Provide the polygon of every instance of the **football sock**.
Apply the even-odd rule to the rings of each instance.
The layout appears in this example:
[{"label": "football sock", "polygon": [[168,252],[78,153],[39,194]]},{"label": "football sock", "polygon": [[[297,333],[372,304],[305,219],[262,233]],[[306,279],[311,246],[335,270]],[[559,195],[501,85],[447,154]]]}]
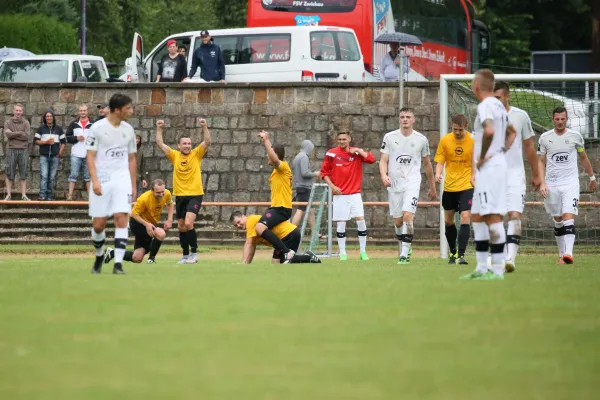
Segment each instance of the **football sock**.
[{"label": "football sock", "polygon": [[402,231],[403,227],[402,226],[398,227],[399,226],[394,226],[395,230],[396,237],[398,241],[399,251],[398,249],[398,253],[399,257],[401,255],[402,245],[402,241],[403,235]]},{"label": "football sock", "polygon": [[565,231],[564,240],[564,253],[566,254],[573,255],[573,249],[576,236],[574,221],[573,219],[569,219],[564,221],[564,233]]},{"label": "football sock", "polygon": [[183,256],[188,256],[189,254],[189,246],[187,230],[186,232],[181,232],[180,230],[179,235],[180,245],[183,251]]},{"label": "football sock", "polygon": [[401,257],[408,257],[412,242],[414,229],[412,221],[405,221],[403,225],[403,233],[402,244]]},{"label": "football sock", "polygon": [[126,251],[124,254],[123,259],[124,261],[133,262],[133,252],[131,251]]},{"label": "football sock", "polygon": [[458,235],[458,253],[459,257],[465,256],[464,255],[468,246],[468,244],[470,236],[470,225],[468,224],[462,224],[461,223],[460,228]]},{"label": "football sock", "polygon": [[267,229],[259,236],[274,246],[274,248],[285,254],[286,253],[290,251],[290,250],[271,230]]},{"label": "football sock", "polygon": [[197,233],[195,229],[194,228],[188,231],[187,230],[188,239],[188,243],[190,247],[190,251],[194,254],[197,253],[197,246],[198,248],[197,241]]},{"label": "football sock", "polygon": [[364,220],[358,220],[356,221],[357,227],[357,231],[360,250],[361,253],[366,251],[367,233],[366,221]]},{"label": "football sock", "polygon": [[346,253],[346,234],[345,230],[346,222],[344,221],[339,221],[338,220],[336,229],[338,246],[339,246],[339,251],[340,255],[345,255]]},{"label": "football sock", "polygon": [[91,236],[92,242],[95,249],[96,256],[99,257],[104,255],[105,232],[106,231],[99,232],[101,233],[96,233],[94,229],[92,227]]},{"label": "football sock", "polygon": [[506,239],[506,234],[504,228],[503,222],[497,222],[490,225],[489,226],[490,244],[490,248],[492,259],[492,271],[497,275],[503,275],[505,270],[505,256],[504,252]]},{"label": "football sock", "polygon": [[115,228],[115,256],[114,261],[115,259],[115,264],[121,264],[123,261],[128,239],[128,228]]},{"label": "football sock", "polygon": [[558,221],[554,221],[555,228],[554,231],[556,241],[559,252],[559,257],[563,256],[565,252],[565,231],[564,222],[562,221],[556,222]]},{"label": "football sock", "polygon": [[475,244],[476,254],[476,260],[477,262],[476,271],[480,273],[486,273],[488,270],[487,264],[489,247],[489,239],[490,239],[488,226],[483,222],[472,222],[473,228]]},{"label": "football sock", "polygon": [[457,254],[456,253],[456,242],[457,236],[458,234],[457,229],[455,224],[445,224],[445,234],[449,247],[451,255]]},{"label": "football sock", "polygon": [[160,248],[162,244],[162,241],[158,240],[159,239],[154,238],[151,243],[150,250],[149,259],[154,259]]},{"label": "football sock", "polygon": [[512,219],[508,221],[507,237],[507,258],[514,261],[518,252],[521,236],[521,219]]}]

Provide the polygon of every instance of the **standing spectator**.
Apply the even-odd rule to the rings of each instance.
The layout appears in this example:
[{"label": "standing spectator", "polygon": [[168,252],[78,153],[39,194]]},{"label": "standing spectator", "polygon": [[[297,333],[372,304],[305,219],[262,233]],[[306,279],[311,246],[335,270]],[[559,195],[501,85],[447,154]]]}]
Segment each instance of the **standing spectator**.
[{"label": "standing spectator", "polygon": [[35,143],[39,146],[40,162],[40,200],[54,200],[53,190],[56,182],[56,176],[60,158],[64,149],[66,142],[65,134],[62,128],[56,124],[55,115],[52,110],[47,110],[43,116],[41,125],[35,135]]},{"label": "standing spectator", "polygon": [[201,32],[200,36],[202,43],[200,47],[194,51],[192,61],[191,69],[188,77],[192,78],[195,74],[199,66],[201,68],[200,77],[205,81],[214,81],[225,82],[225,66],[224,61],[220,47],[212,41],[209,32],[205,30]]},{"label": "standing spectator", "polygon": [[99,115],[95,121],[94,122],[101,120],[109,115],[110,111],[109,104],[107,103],[102,103],[97,105]]},{"label": "standing spectator", "polygon": [[187,52],[187,48],[183,45],[179,45],[178,48],[178,54],[182,55],[187,60],[186,54]]},{"label": "standing spectator", "polygon": [[[379,72],[379,76],[381,81],[398,81],[399,74],[400,58],[399,51],[400,45],[397,43],[390,43],[390,50],[382,59],[380,63]],[[410,68],[408,57],[405,56],[405,64],[404,68],[405,80],[407,79]]]},{"label": "standing spectator", "polygon": [[[293,180],[296,193],[295,201],[302,202],[308,202],[310,197],[311,190],[314,178],[320,178],[320,171],[312,171],[310,167],[310,161],[309,157],[314,149],[314,144],[309,140],[304,140],[301,145],[301,150],[294,159],[292,164]],[[300,226],[306,210],[307,206],[298,206],[298,207],[291,221],[295,226]],[[313,231],[315,228],[315,220],[314,209],[311,209],[308,223]]]},{"label": "standing spectator", "polygon": [[137,189],[137,195],[138,197],[143,194],[148,185],[146,178],[146,176],[148,173],[145,169],[144,156],[141,147],[141,136],[136,134],[136,143],[137,151],[136,155],[137,159],[137,174],[138,178]]},{"label": "standing spectator", "polygon": [[181,82],[187,75],[187,62],[184,56],[178,54],[178,48],[175,40],[168,40],[168,54],[162,57],[159,64],[156,82]]},{"label": "standing spectator", "polygon": [[4,133],[7,139],[6,164],[6,181],[7,195],[4,200],[11,200],[12,189],[16,174],[17,166],[19,170],[19,176],[21,183],[21,188],[22,200],[27,201],[31,200],[26,196],[27,176],[29,153],[29,139],[31,132],[30,124],[26,119],[22,117],[24,107],[20,104],[15,104],[13,108],[13,117],[8,119],[4,124]]},{"label": "standing spectator", "polygon": [[75,186],[82,169],[87,192],[89,193],[90,177],[86,161],[87,150],[85,142],[92,124],[88,116],[88,110],[87,105],[83,104],[78,107],[79,118],[72,122],[69,126],[66,133],[66,142],[73,144],[71,151],[71,162],[70,175],[68,179],[69,183],[69,193],[67,197],[68,202],[72,200]]}]

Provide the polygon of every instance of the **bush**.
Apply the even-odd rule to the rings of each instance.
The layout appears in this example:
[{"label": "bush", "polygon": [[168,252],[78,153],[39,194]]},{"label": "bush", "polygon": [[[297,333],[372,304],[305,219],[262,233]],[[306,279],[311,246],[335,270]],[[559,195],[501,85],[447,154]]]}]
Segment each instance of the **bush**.
[{"label": "bush", "polygon": [[30,51],[36,54],[52,54],[54,53],[65,54],[79,53],[78,45],[77,32],[71,25],[59,21],[51,17],[40,15],[28,15],[14,14],[12,15],[0,15],[0,47],[3,46],[22,49]]}]

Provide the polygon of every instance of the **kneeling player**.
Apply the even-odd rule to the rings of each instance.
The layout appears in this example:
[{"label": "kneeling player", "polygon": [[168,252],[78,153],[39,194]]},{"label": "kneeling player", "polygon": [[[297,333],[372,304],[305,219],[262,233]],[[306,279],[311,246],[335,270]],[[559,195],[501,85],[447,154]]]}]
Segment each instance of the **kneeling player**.
[{"label": "kneeling player", "polygon": [[[165,182],[157,178],[152,184],[151,190],[144,193],[137,199],[131,215],[130,225],[130,229],[133,234],[135,239],[133,252],[129,251],[125,252],[124,260],[136,263],[141,263],[146,253],[149,253],[148,265],[155,262],[155,257],[159,250],[162,243],[166,237],[166,233],[172,226],[172,222],[174,210],[174,205],[170,191],[165,188]],[[158,221],[165,205],[167,208],[168,215],[164,225],[164,229],[157,227]],[[105,255],[104,263],[109,263],[114,256],[114,249],[108,248]]]},{"label": "kneeling player", "polygon": [[[242,262],[244,264],[250,264],[254,256],[257,244],[261,243],[269,247],[274,246],[256,233],[256,226],[261,219],[261,215],[253,215],[247,216],[239,211],[234,211],[230,218],[230,222],[238,229],[246,231],[246,241],[244,247]],[[287,247],[295,252],[297,251],[300,243],[301,235],[300,231],[296,226],[288,221],[284,221],[270,229]],[[293,263],[321,263],[321,261],[313,252],[309,251],[303,254],[295,254],[289,259],[286,255],[276,248],[273,253],[272,263],[280,263],[284,264]]]}]

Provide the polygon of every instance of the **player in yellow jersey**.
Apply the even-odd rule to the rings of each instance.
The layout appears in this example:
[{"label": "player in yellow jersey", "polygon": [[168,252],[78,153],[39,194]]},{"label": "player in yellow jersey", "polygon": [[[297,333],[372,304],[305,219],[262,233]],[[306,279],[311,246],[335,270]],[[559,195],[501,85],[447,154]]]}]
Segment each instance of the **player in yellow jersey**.
[{"label": "player in yellow jersey", "polygon": [[290,219],[292,215],[292,173],[289,164],[283,160],[285,156],[285,148],[280,145],[272,146],[268,132],[263,130],[258,135],[266,148],[268,163],[274,168],[269,179],[271,194],[271,202],[270,206],[262,216],[256,225],[255,231],[258,236],[269,243],[281,253],[284,258],[284,263],[289,263],[294,256],[295,250],[289,248],[272,230],[273,228],[281,223]]},{"label": "player in yellow jersey", "polygon": [[[142,262],[145,254],[150,253],[148,261],[149,265],[155,262],[155,258],[166,236],[166,232],[172,227],[174,207],[170,191],[165,188],[165,182],[159,179],[157,179],[152,182],[151,190],[144,193],[137,199],[132,211],[129,227],[135,238],[134,247],[134,252],[126,251],[123,260],[138,263]],[[164,224],[164,229],[157,226],[164,206],[167,208],[167,219]],[[105,253],[104,262],[106,264],[110,262],[114,257],[114,250],[111,248],[107,248]]]},{"label": "player in yellow jersey", "polygon": [[[436,167],[436,181],[441,184],[444,165],[446,170],[442,200],[442,207],[444,208],[445,234],[450,250],[449,264],[468,264],[464,257],[470,235],[470,220],[472,200],[474,190],[471,182],[474,139],[466,129],[468,124],[467,119],[464,115],[460,114],[452,117],[452,132],[446,135],[440,140],[435,157]],[[460,214],[460,228],[458,232],[453,219],[457,210]],[[457,235],[458,237],[458,252],[457,249]]]},{"label": "player in yellow jersey", "polygon": [[211,143],[211,136],[204,119],[199,119],[199,124],[202,128],[203,134],[203,140],[196,148],[192,148],[192,142],[190,137],[186,135],[180,137],[177,146],[178,150],[174,150],[164,143],[163,136],[164,120],[157,121],[156,143],[173,165],[173,193],[176,197],[176,212],[180,242],[183,251],[183,255],[178,264],[197,263],[197,234],[194,228],[194,223],[201,207],[204,192],[202,183],[201,168],[201,162]]},{"label": "player in yellow jersey", "polygon": [[[263,216],[257,215],[246,216],[241,211],[234,211],[230,218],[230,222],[238,229],[246,231],[246,240],[243,253],[242,264],[251,264],[258,244],[263,244],[269,247],[274,246],[256,233],[256,227]],[[290,249],[297,253],[300,242],[301,236],[300,230],[296,226],[288,221],[283,221],[269,230]],[[303,254],[295,254],[288,261],[280,250],[275,249],[272,258],[272,263],[321,263],[321,261],[313,252],[309,251]]]}]

